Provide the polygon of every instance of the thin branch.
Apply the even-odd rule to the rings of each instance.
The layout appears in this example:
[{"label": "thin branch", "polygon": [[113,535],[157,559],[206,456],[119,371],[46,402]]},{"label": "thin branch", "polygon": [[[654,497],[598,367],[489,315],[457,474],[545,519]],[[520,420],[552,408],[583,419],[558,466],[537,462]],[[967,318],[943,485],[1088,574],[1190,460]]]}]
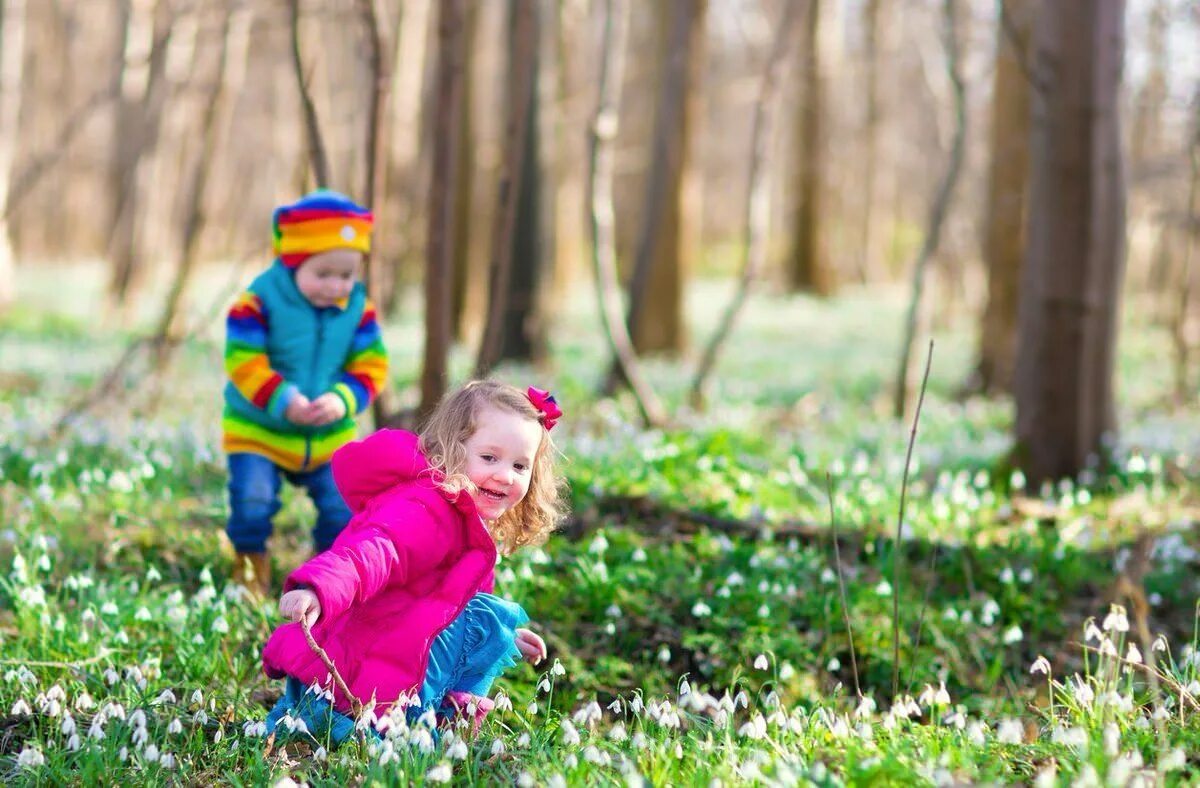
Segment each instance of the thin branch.
[{"label": "thin branch", "polygon": [[317,187],[326,188],[331,184],[329,165],[316,111],[304,73],[300,44],[300,0],[288,0],[291,39],[291,54],[296,78],[302,104],[310,161]]},{"label": "thin branch", "polygon": [[898,696],[900,663],[899,649],[900,619],[899,605],[900,587],[900,560],[903,529],[910,466],[933,356],[934,341],[930,339],[925,369],[907,448],[903,474],[896,531],[893,549],[892,595],[893,599],[893,668],[892,697]]},{"label": "thin branch", "polygon": [[715,365],[718,354],[744,305],[750,287],[765,263],[770,215],[770,191],[768,187],[769,157],[778,108],[778,89],[794,22],[801,4],[797,2],[787,2],[776,32],[776,36],[764,67],[751,136],[751,147],[747,191],[744,209],[743,265],[739,283],[702,355],[691,384],[690,399],[694,407],[703,406],[705,385]]},{"label": "thin branch", "polygon": [[856,696],[862,698],[858,667],[856,657],[856,652],[843,574],[838,535],[838,529],[834,506],[834,493],[831,475],[826,471],[826,482],[830,516],[830,527],[834,549],[836,568],[844,622],[848,637],[853,675]]},{"label": "thin branch", "polygon": [[301,629],[310,648],[321,660],[332,676],[337,686],[349,701],[355,718],[359,717],[363,710],[363,704],[351,691],[332,660],[327,653],[316,641],[311,632],[310,624],[303,617],[300,622]]}]

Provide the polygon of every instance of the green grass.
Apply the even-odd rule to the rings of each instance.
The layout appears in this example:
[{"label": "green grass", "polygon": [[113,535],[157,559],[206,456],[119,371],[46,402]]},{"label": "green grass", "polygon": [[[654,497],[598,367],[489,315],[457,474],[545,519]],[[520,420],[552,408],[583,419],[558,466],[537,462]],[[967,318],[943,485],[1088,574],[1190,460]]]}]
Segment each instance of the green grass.
[{"label": "green grass", "polygon": [[[571,487],[573,519],[546,547],[507,559],[498,568],[498,592],[522,602],[547,638],[556,670],[513,669],[499,684],[512,707],[494,712],[479,732],[444,730],[435,746],[421,731],[395,725],[384,742],[322,750],[319,740],[267,745],[254,731],[281,686],[262,677],[257,656],[278,615],[228,588],[223,461],[216,442],[221,350],[215,326],[186,344],[153,403],[136,371],[53,440],[45,432],[120,353],[131,335],[98,330],[78,310],[47,311],[32,297],[0,323],[0,778],[19,785],[147,782],[273,784],[285,778],[316,784],[438,782],[556,784],[800,782],[810,784],[1125,782],[1134,775],[1173,782],[1200,778],[1196,680],[1196,415],[1160,410],[1167,384],[1153,327],[1128,319],[1120,358],[1123,437],[1113,467],[1032,491],[1008,466],[1010,404],[952,398],[971,361],[970,327],[951,318],[940,332],[901,537],[894,538],[908,428],[887,418],[894,335],[901,311],[897,295],[857,292],[830,302],[755,298],[722,362],[712,408],[703,414],[683,410],[689,366],[653,359],[649,374],[678,417],[666,431],[641,432],[628,398],[597,402],[592,393],[605,365],[590,303],[554,335],[553,369],[504,368],[501,376],[554,388],[568,415],[557,430]],[[1156,535],[1145,581],[1151,636],[1165,634],[1168,651],[1156,651],[1108,617],[1120,566],[1145,528]],[[310,505],[289,492],[271,552],[279,574],[304,559]],[[417,315],[389,323],[395,385],[411,403],[418,356]],[[1164,673],[1155,688],[1142,668],[1120,664],[1132,643]],[[833,490],[841,560],[834,560],[826,477]],[[723,288],[707,284],[691,299],[696,308]],[[452,362],[461,378],[471,361],[460,349]],[[893,603],[902,611],[896,664]],[[1043,654],[1051,676],[1029,672]],[[1087,637],[1090,617],[1111,646],[1100,639]]]}]

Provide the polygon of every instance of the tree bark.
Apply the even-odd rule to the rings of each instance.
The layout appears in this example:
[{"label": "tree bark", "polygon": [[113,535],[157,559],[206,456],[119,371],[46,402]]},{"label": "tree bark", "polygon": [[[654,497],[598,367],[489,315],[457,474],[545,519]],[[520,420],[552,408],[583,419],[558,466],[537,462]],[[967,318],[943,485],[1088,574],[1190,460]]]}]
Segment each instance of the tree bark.
[{"label": "tree bark", "polygon": [[1030,201],[1027,247],[1020,306],[1016,391],[1017,461],[1033,484],[1075,475],[1099,458],[1116,426],[1112,376],[1121,279],[1125,249],[1125,189],[1121,174],[1118,98],[1123,56],[1124,0],[1058,0],[1044,5],[1035,24],[1037,90],[1033,94]]},{"label": "tree bark", "polygon": [[472,210],[476,198],[474,184],[477,161],[475,153],[478,131],[475,121],[475,87],[478,56],[477,50],[482,36],[480,18],[484,11],[477,0],[468,0],[463,35],[467,41],[462,68],[461,108],[459,113],[458,158],[455,209],[456,236],[452,279],[451,322],[454,339],[464,341],[479,327],[483,320],[477,312],[486,297],[480,281],[484,278],[479,270],[478,255],[474,254]]},{"label": "tree bark", "polygon": [[[487,316],[475,368],[476,377],[486,376],[497,362],[504,357],[527,357],[531,348],[522,330],[525,314],[530,311],[533,303],[514,304],[513,270],[518,238],[518,218],[524,219],[522,253],[536,255],[539,247],[537,206],[529,199],[537,194],[536,114],[538,22],[536,0],[513,0],[509,26],[510,54],[504,157],[501,167],[489,270],[489,294]],[[518,263],[526,275],[537,266],[538,260],[526,258]],[[528,296],[531,276],[522,276],[523,296]],[[532,176],[535,184],[525,183]]]},{"label": "tree bark", "polygon": [[796,126],[797,150],[794,180],[796,191],[792,220],[792,246],[785,268],[787,287],[793,292],[809,292],[822,296],[831,295],[834,289],[833,276],[825,256],[824,240],[821,234],[821,195],[827,186],[824,170],[824,110],[824,78],[822,71],[820,17],[823,0],[809,0],[801,40],[802,71],[801,76],[802,96],[797,105],[799,113]]},{"label": "tree bark", "polygon": [[706,383],[715,365],[718,353],[729,335],[745,301],[750,287],[765,264],[770,213],[769,166],[778,106],[778,88],[799,2],[787,2],[784,8],[763,73],[751,134],[751,148],[748,171],[746,200],[744,206],[744,229],[742,273],[735,293],[723,314],[713,335],[703,352],[690,388],[690,396],[693,406],[700,408],[704,406]]},{"label": "tree bark", "polygon": [[[661,6],[666,45],[663,50],[662,86],[658,101],[641,231],[636,250],[635,263],[629,286],[629,306],[626,320],[635,348],[640,352],[682,353],[685,343],[684,304],[687,234],[691,231],[686,190],[698,91],[707,0],[670,0]],[[654,314],[648,314],[644,305],[654,303]],[[615,363],[613,372],[619,375],[620,365]]]},{"label": "tree bark", "polygon": [[[169,87],[165,75],[166,55],[175,19],[171,0],[156,0],[152,9],[152,40],[143,89],[135,99],[123,98],[118,115],[115,140],[114,167],[112,171],[115,218],[107,247],[112,267],[108,290],[110,309],[121,311],[141,284],[143,276],[143,250],[140,244],[142,201],[146,168],[158,145],[163,112]],[[123,93],[128,94],[136,88],[133,74],[144,66],[130,62],[128,47],[124,54]]]},{"label": "tree bark", "polygon": [[643,422],[650,427],[665,424],[665,412],[643,376],[621,311],[620,288],[617,279],[613,195],[613,146],[619,123],[618,111],[628,28],[629,5],[627,0],[604,0],[604,24],[599,66],[599,99],[589,127],[589,160],[586,207],[588,212],[592,244],[592,259],[602,324],[611,348],[636,399]]},{"label": "tree bark", "polygon": [[22,72],[25,53],[26,0],[0,0],[0,205],[6,209],[0,215],[0,313],[11,304],[15,296],[15,266],[14,253],[8,223],[8,211],[10,180],[13,170],[17,133],[17,123],[21,100]]},{"label": "tree bark", "polygon": [[1038,0],[1006,0],[1005,9],[1010,29],[998,31],[997,35],[989,146],[990,152],[984,222],[983,254],[987,273],[988,295],[980,327],[977,365],[967,389],[988,394],[1010,393],[1012,389],[1015,363],[1019,285],[1024,251],[1026,199],[1029,173],[1030,87],[1025,61]]},{"label": "tree bark", "polygon": [[879,76],[879,36],[882,0],[867,0],[863,7],[864,63],[865,74],[864,99],[866,103],[864,123],[862,131],[863,161],[863,174],[861,203],[860,246],[862,258],[860,264],[860,279],[865,285],[876,278],[878,265],[873,228],[876,186],[876,166],[880,121]]},{"label": "tree bark", "polygon": [[438,6],[438,46],[435,81],[432,166],[425,280],[425,334],[419,418],[427,416],[437,404],[447,388],[447,360],[451,339],[450,305],[451,293],[450,274],[454,258],[455,222],[454,204],[457,179],[457,136],[460,131],[461,94],[466,40],[464,33],[466,6],[464,0],[441,0]]}]

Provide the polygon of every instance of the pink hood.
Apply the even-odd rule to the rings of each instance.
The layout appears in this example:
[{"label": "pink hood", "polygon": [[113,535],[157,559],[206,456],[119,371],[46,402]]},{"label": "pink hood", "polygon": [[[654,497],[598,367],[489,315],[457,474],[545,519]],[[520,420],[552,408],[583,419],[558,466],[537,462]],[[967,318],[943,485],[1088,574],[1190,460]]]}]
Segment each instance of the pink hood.
[{"label": "pink hood", "polygon": [[[431,641],[456,617],[476,592],[492,590],[497,551],[468,494],[451,501],[433,482],[431,469],[411,432],[385,429],[340,448],[332,458],[333,477],[355,515],[330,550],[309,560],[287,578],[285,591],[302,586],[311,589],[320,600],[322,614],[312,630],[315,640],[327,652],[354,695],[365,704],[374,697],[376,714],[382,714],[403,694],[414,694],[423,683]],[[288,674],[309,685],[316,682],[335,691],[335,708],[349,712],[350,702],[328,679],[329,670],[308,646],[298,623],[278,626],[263,651],[264,672],[276,679]]]}]

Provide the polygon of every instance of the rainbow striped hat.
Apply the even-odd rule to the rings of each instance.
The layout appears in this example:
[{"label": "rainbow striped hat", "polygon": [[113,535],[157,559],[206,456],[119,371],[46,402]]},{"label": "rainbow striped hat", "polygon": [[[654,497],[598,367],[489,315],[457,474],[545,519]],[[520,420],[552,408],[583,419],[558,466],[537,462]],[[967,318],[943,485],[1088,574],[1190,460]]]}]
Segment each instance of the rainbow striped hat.
[{"label": "rainbow striped hat", "polygon": [[294,269],[304,262],[309,256],[334,249],[351,249],[367,254],[370,250],[370,237],[373,225],[373,214],[344,195],[327,189],[320,189],[306,195],[296,202],[276,208],[273,215],[274,254],[287,268]]}]

